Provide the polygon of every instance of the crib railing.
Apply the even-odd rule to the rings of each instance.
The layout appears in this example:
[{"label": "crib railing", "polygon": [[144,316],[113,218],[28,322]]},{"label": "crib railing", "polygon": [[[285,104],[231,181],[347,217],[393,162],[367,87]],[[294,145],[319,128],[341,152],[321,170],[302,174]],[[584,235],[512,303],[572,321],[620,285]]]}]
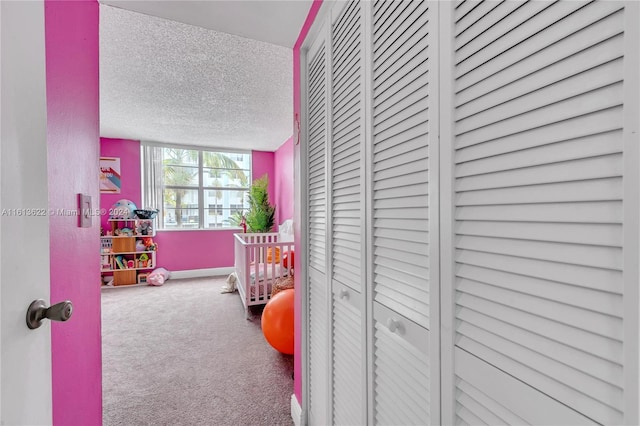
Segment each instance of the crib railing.
[{"label": "crib railing", "polygon": [[[288,269],[284,265],[284,254],[294,250],[294,242],[278,242],[278,233],[241,233],[234,235],[234,265],[237,278],[236,285],[247,314],[247,306],[266,304],[270,297],[272,283],[276,278],[288,276]],[[275,255],[279,250],[279,256]]]}]

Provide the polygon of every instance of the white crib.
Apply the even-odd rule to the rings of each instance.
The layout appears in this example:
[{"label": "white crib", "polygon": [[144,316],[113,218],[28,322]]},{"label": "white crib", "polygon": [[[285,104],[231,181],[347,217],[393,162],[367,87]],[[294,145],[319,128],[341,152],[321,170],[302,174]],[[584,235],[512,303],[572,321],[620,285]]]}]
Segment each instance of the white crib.
[{"label": "white crib", "polygon": [[[294,251],[294,241],[281,242],[278,233],[239,233],[234,235],[234,239],[236,286],[245,310],[245,318],[248,318],[248,306],[266,304],[270,298],[272,284],[278,278],[288,276],[291,264],[284,265],[284,254]],[[279,256],[274,255],[276,248],[279,252]]]}]

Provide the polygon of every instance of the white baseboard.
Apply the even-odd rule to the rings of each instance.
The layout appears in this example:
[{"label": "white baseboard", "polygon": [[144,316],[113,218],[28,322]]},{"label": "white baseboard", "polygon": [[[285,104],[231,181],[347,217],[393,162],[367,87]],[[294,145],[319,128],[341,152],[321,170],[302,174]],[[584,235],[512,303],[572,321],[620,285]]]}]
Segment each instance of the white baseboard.
[{"label": "white baseboard", "polygon": [[302,411],[302,409],[294,393],[291,396],[291,416],[295,426],[303,426]]},{"label": "white baseboard", "polygon": [[223,276],[229,275],[231,273],[235,271],[234,267],[221,267],[219,268],[212,268],[191,270],[177,271],[171,271],[171,279],[198,278],[202,277]]}]

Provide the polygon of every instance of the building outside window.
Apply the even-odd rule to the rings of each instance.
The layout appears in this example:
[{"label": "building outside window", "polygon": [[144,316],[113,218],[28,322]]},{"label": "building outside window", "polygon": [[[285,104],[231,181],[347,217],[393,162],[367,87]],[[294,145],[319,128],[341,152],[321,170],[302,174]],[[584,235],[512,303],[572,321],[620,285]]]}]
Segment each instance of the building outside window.
[{"label": "building outside window", "polygon": [[192,147],[143,143],[142,148],[143,176],[143,196],[145,207],[153,207],[159,210],[159,229],[215,229],[236,227],[231,216],[248,209],[247,195],[251,181],[251,152],[232,152]]}]

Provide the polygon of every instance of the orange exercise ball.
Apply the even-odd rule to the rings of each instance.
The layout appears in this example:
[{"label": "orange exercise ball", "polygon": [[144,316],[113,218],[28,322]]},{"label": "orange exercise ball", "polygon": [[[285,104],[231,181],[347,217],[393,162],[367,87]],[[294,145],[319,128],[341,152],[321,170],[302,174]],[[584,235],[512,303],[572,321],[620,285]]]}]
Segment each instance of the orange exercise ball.
[{"label": "orange exercise ball", "polygon": [[268,343],[275,349],[284,354],[294,354],[294,289],[287,289],[278,293],[270,299],[264,308],[262,315],[261,325],[263,333]]}]

